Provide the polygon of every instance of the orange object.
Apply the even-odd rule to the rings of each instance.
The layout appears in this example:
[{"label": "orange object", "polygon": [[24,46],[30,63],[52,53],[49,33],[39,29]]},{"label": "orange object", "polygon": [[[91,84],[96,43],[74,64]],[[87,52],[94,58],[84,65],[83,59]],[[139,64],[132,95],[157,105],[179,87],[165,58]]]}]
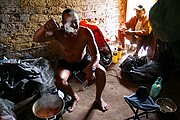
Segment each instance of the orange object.
[{"label": "orange object", "polygon": [[113,52],[112,61],[114,63],[118,63],[118,59],[116,47]]},{"label": "orange object", "polygon": [[86,20],[81,20],[79,24],[81,26],[87,27],[93,32],[95,39],[95,40],[97,44],[98,48],[104,47],[105,43],[106,40],[106,42],[111,41],[109,39],[105,38],[102,32],[96,23],[92,22],[94,23],[89,22]]},{"label": "orange object", "polygon": [[122,45],[120,43],[118,46],[118,51],[117,55],[118,59],[121,59],[122,55]]}]

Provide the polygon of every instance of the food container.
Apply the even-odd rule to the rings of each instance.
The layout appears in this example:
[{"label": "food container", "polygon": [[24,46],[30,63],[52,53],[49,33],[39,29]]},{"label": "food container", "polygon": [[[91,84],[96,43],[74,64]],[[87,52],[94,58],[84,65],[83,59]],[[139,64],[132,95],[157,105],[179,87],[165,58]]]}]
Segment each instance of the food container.
[{"label": "food container", "polygon": [[32,107],[32,110],[35,116],[41,120],[56,120],[60,118],[62,116],[64,109],[65,104],[62,98],[61,98],[57,95],[50,94],[46,94],[44,95],[35,102]]},{"label": "food container", "polygon": [[162,113],[172,113],[176,112],[177,108],[176,104],[169,98],[159,98],[155,101],[157,105],[158,104],[160,106],[160,110],[158,110]]}]

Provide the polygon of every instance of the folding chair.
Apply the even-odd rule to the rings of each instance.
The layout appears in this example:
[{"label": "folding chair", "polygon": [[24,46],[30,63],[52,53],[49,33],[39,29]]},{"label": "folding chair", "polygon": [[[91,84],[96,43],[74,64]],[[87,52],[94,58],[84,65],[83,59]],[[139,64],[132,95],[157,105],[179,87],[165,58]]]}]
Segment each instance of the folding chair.
[{"label": "folding chair", "polygon": [[81,71],[75,71],[74,70],[73,75],[82,85],[83,89],[89,88],[88,87],[88,83],[86,79],[85,78],[84,72],[83,74]]},{"label": "folding chair", "polygon": [[[124,98],[125,102],[129,105],[134,114],[133,116],[126,119],[124,120],[127,120],[132,119],[137,120],[135,119],[140,120],[141,117],[143,117],[143,115],[146,115],[146,119],[148,119],[148,114],[151,113],[155,112],[160,108],[159,105],[157,105],[149,95],[149,94],[146,87],[142,86],[140,86],[136,91],[136,93],[134,93],[128,96],[124,96]],[[139,112],[140,111],[142,112]]]}]

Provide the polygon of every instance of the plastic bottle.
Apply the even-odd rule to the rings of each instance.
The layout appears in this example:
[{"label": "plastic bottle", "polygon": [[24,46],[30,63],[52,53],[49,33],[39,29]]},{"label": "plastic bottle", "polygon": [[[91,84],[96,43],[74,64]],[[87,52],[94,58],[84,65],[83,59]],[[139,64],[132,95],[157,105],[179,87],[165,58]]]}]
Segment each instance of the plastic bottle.
[{"label": "plastic bottle", "polygon": [[159,94],[161,90],[162,86],[161,83],[162,85],[162,79],[163,78],[159,77],[157,79],[151,87],[150,94],[151,97],[157,97]]},{"label": "plastic bottle", "polygon": [[112,59],[113,63],[118,63],[118,59],[116,47],[113,52],[113,54]]},{"label": "plastic bottle", "polygon": [[118,53],[117,54],[118,60],[121,59],[122,55],[122,45],[120,43],[118,46]]}]

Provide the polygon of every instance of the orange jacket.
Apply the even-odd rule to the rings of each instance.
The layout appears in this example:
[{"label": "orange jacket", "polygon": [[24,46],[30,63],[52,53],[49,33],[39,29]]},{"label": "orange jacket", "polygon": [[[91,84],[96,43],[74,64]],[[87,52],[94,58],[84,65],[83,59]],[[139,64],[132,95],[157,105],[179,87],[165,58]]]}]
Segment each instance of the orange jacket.
[{"label": "orange jacket", "polygon": [[79,26],[89,27],[87,28],[91,29],[92,33],[93,32],[95,39],[95,40],[97,44],[98,48],[104,47],[105,46],[105,42],[110,40],[104,38],[104,36],[102,32],[98,26],[97,24],[89,22],[86,20],[81,20],[79,24],[81,25]]},{"label": "orange jacket", "polygon": [[[148,22],[149,22],[147,18],[147,16],[144,16],[142,19],[142,32],[144,32],[138,35],[139,36],[145,36],[149,34],[149,27]],[[128,30],[129,29],[131,28],[131,30],[133,30],[134,32],[136,24],[138,20],[136,16],[132,17],[128,22],[125,22],[125,24]]]}]

